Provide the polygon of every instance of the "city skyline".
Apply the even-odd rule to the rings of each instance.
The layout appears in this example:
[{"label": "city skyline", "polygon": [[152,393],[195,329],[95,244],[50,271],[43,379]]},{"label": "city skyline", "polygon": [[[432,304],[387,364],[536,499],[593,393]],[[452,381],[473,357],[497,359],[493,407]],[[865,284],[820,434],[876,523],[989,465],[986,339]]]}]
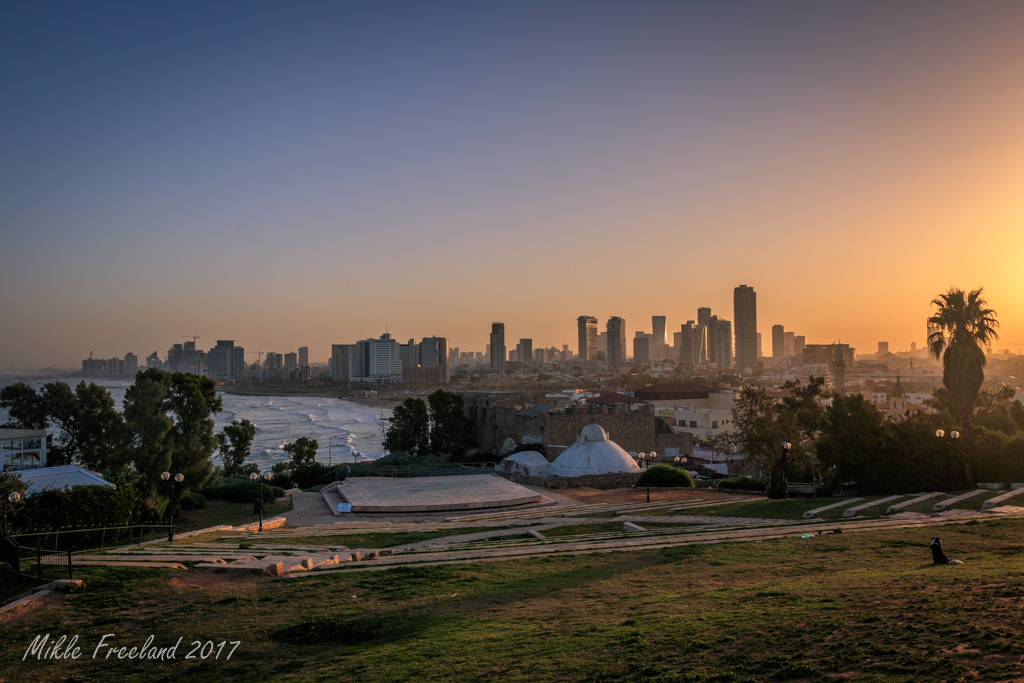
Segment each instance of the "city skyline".
[{"label": "city skyline", "polygon": [[983,289],[1000,322],[998,349],[1024,350],[1024,288],[1016,261],[1024,249],[1024,40],[1024,5],[1017,3],[533,3],[246,4],[90,5],[56,2],[0,5],[0,86],[9,105],[0,111],[0,289],[0,369],[77,368],[84,357],[146,356],[199,333],[203,349],[229,338],[250,351],[310,349],[310,362],[325,362],[333,346],[392,332],[397,339],[442,335],[463,349],[484,350],[491,321],[504,320],[510,339],[531,338],[534,348],[576,346],[578,316],[623,317],[630,332],[651,331],[651,316],[666,315],[669,337],[703,305],[733,324],[733,291],[742,282],[757,291],[757,330],[767,342],[776,323],[818,344],[841,342],[869,354],[884,340],[894,352],[922,345],[931,300],[949,288]]}]

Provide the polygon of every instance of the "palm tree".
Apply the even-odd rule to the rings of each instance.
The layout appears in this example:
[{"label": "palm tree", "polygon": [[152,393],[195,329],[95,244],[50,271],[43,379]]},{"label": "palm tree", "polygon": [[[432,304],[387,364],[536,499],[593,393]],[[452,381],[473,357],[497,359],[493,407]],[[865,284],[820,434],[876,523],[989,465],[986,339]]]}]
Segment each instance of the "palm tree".
[{"label": "palm tree", "polygon": [[962,421],[964,456],[964,475],[969,486],[973,481],[970,456],[971,430],[971,419],[984,377],[985,354],[981,347],[990,345],[993,340],[998,339],[996,314],[982,297],[982,288],[967,293],[955,287],[931,301],[937,312],[926,321],[932,330],[928,337],[928,348],[931,355],[943,361],[943,383],[948,391],[951,411]]}]

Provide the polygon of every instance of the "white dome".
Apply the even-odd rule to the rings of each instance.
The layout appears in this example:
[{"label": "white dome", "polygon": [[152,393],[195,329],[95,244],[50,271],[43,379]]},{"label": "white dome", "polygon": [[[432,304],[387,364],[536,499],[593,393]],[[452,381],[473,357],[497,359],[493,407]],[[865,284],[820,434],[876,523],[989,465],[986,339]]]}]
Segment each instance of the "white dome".
[{"label": "white dome", "polygon": [[635,473],[641,471],[634,460],[619,446],[607,438],[607,433],[600,425],[590,424],[583,428],[576,443],[568,448],[551,463],[552,473],[556,476],[566,477],[615,473]]},{"label": "white dome", "polygon": [[600,425],[593,423],[586,426],[581,430],[580,435],[584,441],[604,441],[608,440],[608,434]]},{"label": "white dome", "polygon": [[522,451],[511,455],[503,459],[501,463],[503,471],[511,473],[521,474],[529,476],[550,476],[551,464],[542,454],[536,451]]}]

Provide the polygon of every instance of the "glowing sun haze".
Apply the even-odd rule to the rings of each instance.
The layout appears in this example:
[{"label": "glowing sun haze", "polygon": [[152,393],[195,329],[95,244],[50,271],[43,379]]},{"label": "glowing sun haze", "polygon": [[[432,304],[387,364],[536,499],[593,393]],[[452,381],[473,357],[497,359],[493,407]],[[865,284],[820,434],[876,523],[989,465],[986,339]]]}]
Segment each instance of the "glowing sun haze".
[{"label": "glowing sun haze", "polygon": [[326,361],[331,345],[390,332],[399,340],[442,334],[461,349],[483,351],[492,321],[505,321],[507,342],[531,336],[535,347],[574,343],[577,315],[624,316],[629,336],[663,314],[674,331],[703,305],[732,320],[732,288],[750,284],[758,294],[758,325],[770,354],[770,326],[779,322],[814,344],[840,340],[868,353],[883,339],[896,351],[923,344],[930,300],[950,286],[982,288],[1001,322],[999,347],[1024,341],[1024,39],[1024,2],[867,2],[352,2],[85,3],[12,1],[0,4],[0,288],[0,368],[75,367],[91,350],[99,357],[159,352],[195,333],[202,349],[229,338],[251,350],[286,352],[308,345],[312,361]]}]

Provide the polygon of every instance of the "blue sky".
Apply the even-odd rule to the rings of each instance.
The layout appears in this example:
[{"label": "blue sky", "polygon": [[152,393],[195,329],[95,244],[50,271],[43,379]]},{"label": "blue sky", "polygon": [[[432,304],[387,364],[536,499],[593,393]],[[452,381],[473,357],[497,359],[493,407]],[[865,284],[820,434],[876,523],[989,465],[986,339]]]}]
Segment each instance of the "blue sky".
[{"label": "blue sky", "polygon": [[536,345],[573,344],[576,315],[624,316],[630,335],[663,313],[675,330],[703,304],[730,319],[732,287],[744,282],[758,290],[760,330],[778,322],[817,343],[843,339],[868,352],[882,339],[897,350],[922,341],[929,300],[949,286],[985,287],[1008,342],[1024,341],[1024,297],[1015,257],[1024,245],[1024,91],[1024,6],[1017,3],[625,2],[210,3],[8,2],[0,6],[0,232],[4,245],[0,315],[18,324],[0,329],[0,367],[73,366],[91,350],[102,357],[164,350],[185,334],[200,334],[202,347],[230,337],[249,348],[284,352],[307,344],[315,361],[325,359],[331,345],[390,331],[402,339],[443,333],[458,347],[483,350],[491,320],[505,320],[509,338],[533,337]]}]

